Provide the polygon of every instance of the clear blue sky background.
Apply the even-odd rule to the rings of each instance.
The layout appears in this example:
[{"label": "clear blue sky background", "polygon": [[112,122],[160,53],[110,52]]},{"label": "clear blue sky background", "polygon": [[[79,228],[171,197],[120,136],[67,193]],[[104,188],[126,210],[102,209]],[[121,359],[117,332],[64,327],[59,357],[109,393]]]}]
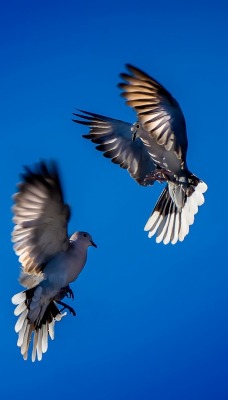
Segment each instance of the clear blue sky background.
[{"label": "clear blue sky background", "polygon": [[[77,1],[21,1],[2,2],[0,16],[1,61],[0,65],[1,195],[1,218],[0,229],[1,245],[0,394],[20,400],[28,396],[34,399],[121,400],[228,400],[228,294],[227,241],[227,82],[228,60],[227,50],[228,32],[227,18],[228,8],[223,1],[138,1],[89,2]],[[192,171],[208,183],[206,202],[200,209],[185,241],[174,246],[157,245],[154,239],[148,239],[143,227],[162,189],[158,183],[152,188],[139,187],[126,172],[106,159],[80,136],[88,130],[70,121],[75,107],[134,122],[134,112],[125,105],[116,86],[125,63],[132,63],[158,79],[178,100],[186,117],[189,141],[188,164]],[[23,165],[32,164],[41,159],[58,159],[67,200],[73,208],[69,231],[88,230],[92,235],[99,249],[90,248],[87,266],[73,286],[76,298],[73,304],[77,311],[77,317],[68,316],[56,326],[56,340],[49,343],[49,349],[41,363],[24,362],[16,345],[17,336],[14,331],[15,318],[10,298],[21,289],[18,282],[19,262],[13,251],[10,236],[13,227],[10,208],[12,204],[11,196],[15,191]]]}]

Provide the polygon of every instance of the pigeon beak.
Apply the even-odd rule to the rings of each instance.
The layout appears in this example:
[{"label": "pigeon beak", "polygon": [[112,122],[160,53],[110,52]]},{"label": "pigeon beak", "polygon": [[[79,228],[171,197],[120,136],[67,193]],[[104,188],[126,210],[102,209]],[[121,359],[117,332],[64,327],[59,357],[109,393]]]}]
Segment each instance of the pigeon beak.
[{"label": "pigeon beak", "polygon": [[136,137],[136,130],[132,135],[132,141],[135,141]]},{"label": "pigeon beak", "polygon": [[91,245],[96,248],[97,248],[97,246],[91,239]]}]

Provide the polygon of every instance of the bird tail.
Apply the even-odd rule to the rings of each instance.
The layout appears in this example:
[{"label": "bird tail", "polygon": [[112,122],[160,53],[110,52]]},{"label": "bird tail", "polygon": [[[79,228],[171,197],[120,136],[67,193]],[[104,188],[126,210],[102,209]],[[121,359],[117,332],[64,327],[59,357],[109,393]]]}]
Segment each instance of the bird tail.
[{"label": "bird tail", "polygon": [[149,231],[148,236],[151,237],[156,234],[156,242],[159,243],[163,241],[164,245],[170,243],[175,244],[178,240],[182,242],[189,231],[189,226],[193,224],[194,220],[194,216],[198,211],[198,207],[204,203],[204,198],[203,194],[207,189],[207,185],[201,180],[192,174],[190,174],[187,183],[178,183],[169,182],[161,194],[156,204],[154,209],[145,226],[144,230]]},{"label": "bird tail", "polygon": [[60,321],[66,313],[61,313],[56,305],[54,301],[52,301],[47,305],[43,306],[40,301],[42,292],[42,287],[38,285],[37,286],[19,293],[13,296],[12,301],[13,304],[17,305],[14,311],[14,315],[19,316],[15,326],[15,330],[18,334],[18,339],[17,344],[21,349],[21,353],[23,356],[24,360],[27,360],[30,342],[33,335],[33,340],[32,361],[35,362],[36,356],[39,362],[42,358],[42,354],[46,352],[48,348],[48,334],[53,341],[54,337],[54,329],[55,321]]}]

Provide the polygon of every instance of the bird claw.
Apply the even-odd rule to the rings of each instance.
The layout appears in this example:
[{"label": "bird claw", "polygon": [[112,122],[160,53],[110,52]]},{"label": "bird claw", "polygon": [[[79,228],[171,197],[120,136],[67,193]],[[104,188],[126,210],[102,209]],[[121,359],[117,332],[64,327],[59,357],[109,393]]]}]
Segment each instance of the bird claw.
[{"label": "bird claw", "polygon": [[72,298],[73,301],[74,299],[74,294],[71,288],[69,286],[66,290],[66,297],[68,298]]},{"label": "bird claw", "polygon": [[75,311],[72,307],[68,306],[66,307],[64,307],[68,309],[70,313],[74,316],[76,316],[76,312]]},{"label": "bird claw", "polygon": [[72,298],[74,301],[74,294],[72,290],[69,285],[61,289],[61,292],[64,293],[64,297],[66,296],[68,298]]},{"label": "bird claw", "polygon": [[74,309],[65,303],[61,301],[56,301],[57,303],[63,306],[63,307],[60,311],[61,313],[64,309],[68,309],[70,313],[74,316],[76,316],[76,313]]}]

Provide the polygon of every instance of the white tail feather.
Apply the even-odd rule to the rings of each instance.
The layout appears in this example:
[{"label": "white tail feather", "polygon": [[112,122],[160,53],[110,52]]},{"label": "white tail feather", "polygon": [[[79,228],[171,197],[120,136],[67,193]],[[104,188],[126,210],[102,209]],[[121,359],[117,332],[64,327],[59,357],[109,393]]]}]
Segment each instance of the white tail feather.
[{"label": "white tail feather", "polygon": [[40,300],[42,292],[42,288],[37,287],[34,292],[33,296],[29,305],[33,305],[33,310],[28,310],[27,305],[26,291],[17,294],[13,296],[12,301],[16,306],[14,314],[19,317],[15,325],[15,330],[18,334],[17,346],[21,348],[21,353],[23,356],[24,360],[27,360],[29,347],[31,340],[33,335],[32,361],[34,362],[37,358],[39,362],[42,358],[42,354],[46,352],[48,348],[48,332],[51,339],[54,339],[54,331],[55,321],[60,321],[67,313],[59,313],[53,317],[52,322],[45,321],[40,325],[36,326],[36,320],[31,320],[31,316],[38,315],[39,324],[42,320],[42,317],[39,317],[39,312],[36,311],[42,311],[42,307],[40,307]]},{"label": "white tail feather", "polygon": [[33,343],[32,358],[32,362],[35,362],[36,358],[36,352],[38,337],[38,332],[36,331],[34,332]]},{"label": "white tail feather", "polygon": [[18,334],[18,337],[17,346],[20,347],[22,346],[25,333],[27,326],[27,319],[26,319],[21,329]]},{"label": "white tail feather", "polygon": [[14,305],[17,305],[26,300],[26,296],[25,292],[21,292],[16,294],[12,297],[12,300],[11,300]]},{"label": "white tail feather", "polygon": [[49,335],[52,340],[54,340],[54,330],[55,320],[54,319],[50,322],[49,327]]},{"label": "white tail feather", "polygon": [[42,326],[43,330],[42,341],[42,352],[45,353],[47,351],[48,347],[48,329],[47,322],[46,324]]},{"label": "white tail feather", "polygon": [[27,324],[24,336],[23,341],[21,348],[21,353],[22,355],[27,352],[28,348],[28,337],[30,330],[30,326],[31,325]]},{"label": "white tail feather", "polygon": [[18,333],[21,329],[27,316],[28,312],[27,308],[26,310],[23,311],[19,317],[15,325],[15,332],[17,332]]},{"label": "white tail feather", "polygon": [[[198,207],[204,203],[204,198],[203,193],[207,190],[207,186],[203,181],[199,181],[195,187],[191,186],[193,190],[189,196],[187,190],[188,189],[177,190],[178,196],[175,195],[175,184],[168,184],[160,196],[154,209],[145,226],[144,230],[148,232],[148,237],[150,238],[156,234],[156,242],[158,243],[162,242],[166,244],[170,243],[175,244],[178,240],[183,241],[185,237],[189,232],[189,226],[194,223],[194,216],[198,211]],[[178,204],[181,203],[180,193],[183,192],[183,205],[178,207],[174,200],[178,197]]]},{"label": "white tail feather", "polygon": [[166,236],[163,242],[164,244],[168,244],[171,240],[172,234],[175,227],[174,220],[174,218],[175,206],[173,202],[172,205],[170,212],[170,216],[169,221],[167,228]]},{"label": "white tail feather", "polygon": [[[163,223],[158,229],[158,234],[156,238],[156,242],[159,243],[163,240],[164,244],[166,244],[165,241],[166,237],[168,239],[167,235],[166,234],[170,219],[171,211],[171,209],[173,204],[171,201],[169,205],[168,204],[169,209],[166,211],[168,212],[164,218]],[[164,241],[163,239],[164,237]]]},{"label": "white tail feather", "polygon": [[174,206],[174,213],[173,226],[172,235],[170,240],[172,244],[176,244],[178,240],[178,236],[180,228],[180,213],[175,214],[175,203]]},{"label": "white tail feather", "polygon": [[17,305],[17,306],[14,311],[14,315],[17,316],[21,314],[27,307],[25,303],[25,302],[22,303]]},{"label": "white tail feather", "polygon": [[38,361],[41,361],[42,357],[42,326],[40,330],[39,328],[38,334],[37,349],[37,357]]}]

